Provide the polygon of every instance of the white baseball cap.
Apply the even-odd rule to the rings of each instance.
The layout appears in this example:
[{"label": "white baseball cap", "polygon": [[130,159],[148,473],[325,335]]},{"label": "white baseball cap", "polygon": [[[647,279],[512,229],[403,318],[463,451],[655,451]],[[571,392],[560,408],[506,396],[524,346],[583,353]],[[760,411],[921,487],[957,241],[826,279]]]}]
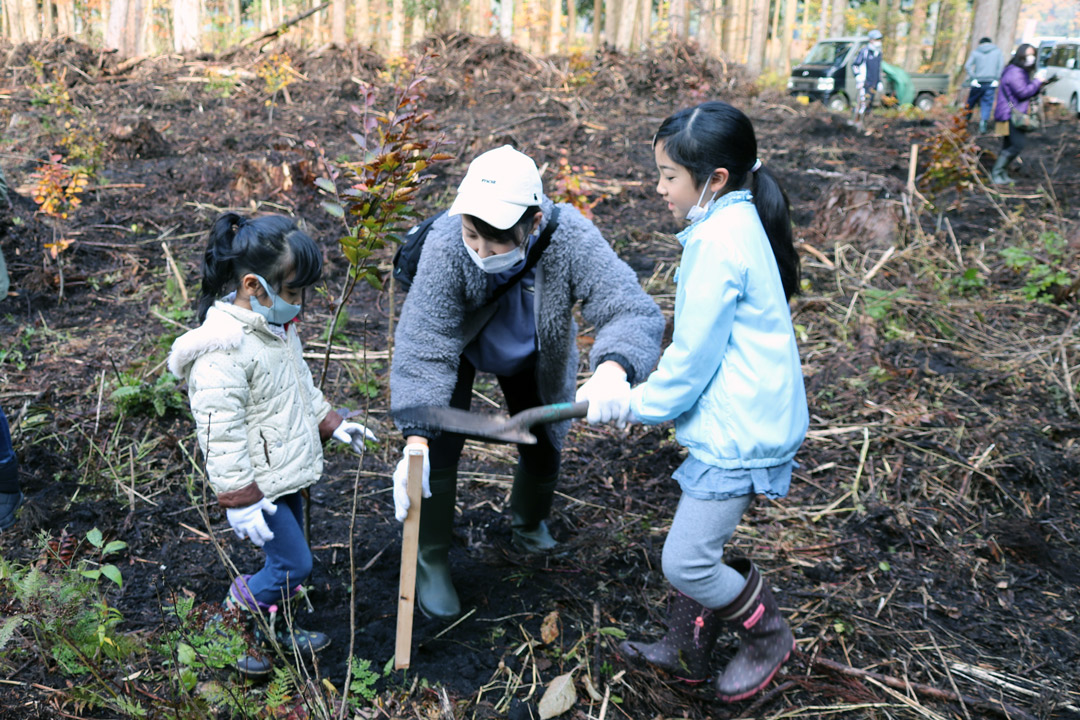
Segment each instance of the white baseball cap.
[{"label": "white baseball cap", "polygon": [[464,178],[459,185],[457,195],[449,211],[449,216],[466,215],[476,217],[498,229],[507,229],[516,223],[528,207],[540,205],[543,198],[543,184],[537,167],[533,159],[507,145],[480,154],[471,162]]}]

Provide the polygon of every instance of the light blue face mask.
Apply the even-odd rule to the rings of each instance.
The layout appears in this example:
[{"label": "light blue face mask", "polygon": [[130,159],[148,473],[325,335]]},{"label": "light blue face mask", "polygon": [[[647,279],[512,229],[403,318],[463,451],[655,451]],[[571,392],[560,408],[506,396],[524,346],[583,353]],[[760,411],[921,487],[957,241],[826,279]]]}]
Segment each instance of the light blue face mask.
[{"label": "light blue face mask", "polygon": [[463,240],[467,252],[475,264],[486,273],[495,274],[509,270],[525,259],[526,255],[525,247],[530,243],[526,242],[506,253],[494,255],[483,258]]},{"label": "light blue face mask", "polygon": [[266,319],[268,323],[276,325],[283,325],[295,319],[301,311],[302,306],[288,303],[275,293],[264,278],[256,274],[255,276],[263,287],[271,301],[271,306],[267,307],[261,304],[258,299],[254,297],[250,298],[251,309]]}]

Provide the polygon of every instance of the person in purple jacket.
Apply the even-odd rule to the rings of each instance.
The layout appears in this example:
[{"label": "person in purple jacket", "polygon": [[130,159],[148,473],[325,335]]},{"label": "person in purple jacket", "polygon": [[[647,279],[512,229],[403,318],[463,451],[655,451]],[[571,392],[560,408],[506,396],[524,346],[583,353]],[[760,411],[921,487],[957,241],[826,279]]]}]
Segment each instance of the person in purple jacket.
[{"label": "person in purple jacket", "polygon": [[996,134],[1003,137],[1003,145],[991,173],[991,179],[994,184],[1009,184],[1014,181],[1006,174],[1007,166],[1020,155],[1026,143],[1026,135],[1011,121],[1012,111],[1027,113],[1030,100],[1040,92],[1046,81],[1032,77],[1036,64],[1036,50],[1031,44],[1021,44],[1002,73],[997,92],[994,114],[996,125]]}]

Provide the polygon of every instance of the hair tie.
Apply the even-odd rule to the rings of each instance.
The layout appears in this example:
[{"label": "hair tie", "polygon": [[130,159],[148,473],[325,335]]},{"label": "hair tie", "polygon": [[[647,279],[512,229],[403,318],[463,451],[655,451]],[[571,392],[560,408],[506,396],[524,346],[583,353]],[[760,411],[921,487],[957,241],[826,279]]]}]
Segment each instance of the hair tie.
[{"label": "hair tie", "polygon": [[752,173],[756,172],[761,169],[762,165],[762,161],[760,159],[756,159],[755,162],[749,171]]}]

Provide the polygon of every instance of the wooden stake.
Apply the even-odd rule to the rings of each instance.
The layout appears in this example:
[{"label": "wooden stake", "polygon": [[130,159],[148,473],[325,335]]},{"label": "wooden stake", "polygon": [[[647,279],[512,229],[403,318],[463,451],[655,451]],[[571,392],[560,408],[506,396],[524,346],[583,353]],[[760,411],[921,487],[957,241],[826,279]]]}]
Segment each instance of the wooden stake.
[{"label": "wooden stake", "polygon": [[161,244],[168,264],[178,284],[184,304],[187,305],[189,302],[189,296],[183,276],[174,259],[167,243],[163,241]]},{"label": "wooden stake", "polygon": [[410,665],[413,617],[415,602],[415,588],[421,501],[421,490],[423,471],[423,451],[411,449],[408,453],[408,469],[407,492],[409,500],[409,510],[403,525],[403,530],[396,639],[395,646],[395,669],[407,669]]},{"label": "wooden stake", "polygon": [[915,186],[915,180],[919,148],[919,144],[915,143],[911,145],[907,183],[907,188],[909,195],[914,196]]}]

